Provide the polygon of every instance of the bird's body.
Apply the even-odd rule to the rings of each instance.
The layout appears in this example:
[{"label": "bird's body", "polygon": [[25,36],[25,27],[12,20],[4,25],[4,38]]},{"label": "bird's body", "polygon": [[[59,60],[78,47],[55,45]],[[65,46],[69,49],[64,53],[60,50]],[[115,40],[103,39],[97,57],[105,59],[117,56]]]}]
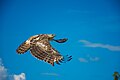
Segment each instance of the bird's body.
[{"label": "bird's body", "polygon": [[[61,64],[58,62],[60,62],[64,61],[64,57],[56,50],[53,48],[49,42],[49,41],[54,40],[54,41],[56,40],[52,39],[56,36],[52,34],[39,34],[41,35],[36,35],[31,37],[20,45],[17,50],[16,50],[18,54],[22,54],[28,51],[29,49],[31,53],[31,54],[37,58],[41,60],[45,60],[44,61],[49,63],[53,66],[54,66],[54,62],[58,63],[56,64]],[[65,42],[66,39],[61,39],[59,40],[55,41],[57,42],[61,43]],[[67,61],[68,61],[72,59],[70,55],[68,58],[67,56]]]}]

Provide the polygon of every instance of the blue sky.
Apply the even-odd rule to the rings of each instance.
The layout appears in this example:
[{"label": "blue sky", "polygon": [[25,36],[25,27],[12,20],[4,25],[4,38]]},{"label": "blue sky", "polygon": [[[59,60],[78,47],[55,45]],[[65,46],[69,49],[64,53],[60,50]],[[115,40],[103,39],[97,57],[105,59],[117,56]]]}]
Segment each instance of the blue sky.
[{"label": "blue sky", "polygon": [[[0,59],[0,75],[1,79],[6,80],[20,80],[20,78],[23,80],[71,80],[75,79],[80,80],[113,80],[112,74],[116,71],[120,72],[120,63],[119,65],[120,57],[120,19],[120,2],[117,0],[5,0],[1,2],[1,15],[0,13],[1,20],[0,27],[1,25],[0,33],[1,37],[0,42],[1,40]],[[18,55],[16,52],[17,47],[24,41],[28,39],[31,36],[38,34],[42,34],[45,33],[51,33],[56,34],[56,39],[65,37],[69,39],[66,43],[62,44],[51,42],[54,47],[62,54],[64,55],[68,54],[73,56],[73,58],[70,62],[59,65],[52,66],[42,61],[38,60],[31,55],[29,51],[23,55]]]}]

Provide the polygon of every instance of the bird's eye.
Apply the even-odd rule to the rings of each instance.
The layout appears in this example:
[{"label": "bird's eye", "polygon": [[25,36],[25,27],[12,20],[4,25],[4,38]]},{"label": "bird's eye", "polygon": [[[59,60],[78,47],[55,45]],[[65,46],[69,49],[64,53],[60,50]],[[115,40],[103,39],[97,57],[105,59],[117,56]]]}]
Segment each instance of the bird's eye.
[{"label": "bird's eye", "polygon": [[52,34],[53,37],[55,37],[55,34]]}]

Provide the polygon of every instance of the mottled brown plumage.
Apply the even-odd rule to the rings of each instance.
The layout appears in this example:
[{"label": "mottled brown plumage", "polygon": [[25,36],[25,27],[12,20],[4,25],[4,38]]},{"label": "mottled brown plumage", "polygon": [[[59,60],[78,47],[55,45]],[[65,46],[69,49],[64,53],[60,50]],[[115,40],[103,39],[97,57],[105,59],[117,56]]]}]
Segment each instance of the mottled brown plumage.
[{"label": "mottled brown plumage", "polygon": [[28,51],[29,49],[31,53],[31,54],[40,60],[42,60],[46,62],[47,62],[53,66],[54,66],[54,62],[57,62],[55,63],[60,64],[60,62],[69,61],[72,59],[70,55],[69,58],[67,55],[67,60],[65,60],[65,59],[58,51],[53,48],[49,42],[50,41],[52,40],[57,42],[60,43],[66,42],[68,40],[66,38],[57,40],[53,39],[55,35],[53,34],[39,34],[41,35],[36,35],[31,37],[20,45],[17,50],[16,50],[18,54],[22,54]]}]

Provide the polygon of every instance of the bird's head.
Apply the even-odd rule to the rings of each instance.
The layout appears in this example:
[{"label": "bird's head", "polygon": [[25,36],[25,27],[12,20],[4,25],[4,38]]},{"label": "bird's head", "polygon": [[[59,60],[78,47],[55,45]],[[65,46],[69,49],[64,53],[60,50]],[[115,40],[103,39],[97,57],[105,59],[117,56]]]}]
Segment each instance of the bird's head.
[{"label": "bird's head", "polygon": [[55,34],[47,34],[49,40],[52,40],[55,36]]}]

